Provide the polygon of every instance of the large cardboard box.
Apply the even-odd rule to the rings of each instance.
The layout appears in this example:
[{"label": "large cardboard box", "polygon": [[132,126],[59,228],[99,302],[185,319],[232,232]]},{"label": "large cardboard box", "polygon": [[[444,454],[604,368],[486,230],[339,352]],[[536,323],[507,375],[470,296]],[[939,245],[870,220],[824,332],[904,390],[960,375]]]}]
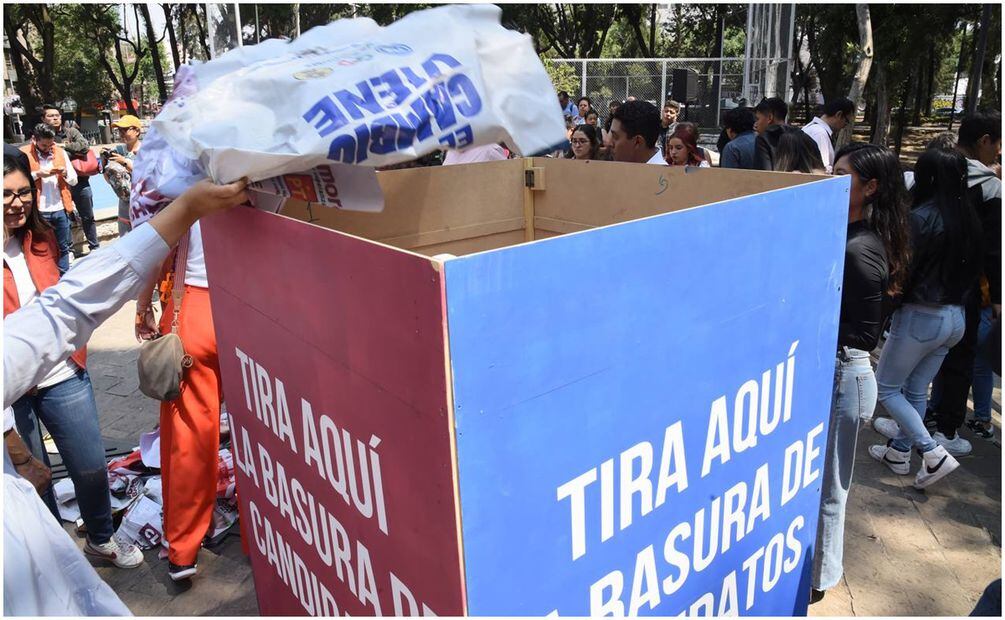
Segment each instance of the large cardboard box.
[{"label": "large cardboard box", "polygon": [[803,614],[806,609],[832,388],[849,191],[847,178],[542,159],[528,159],[462,166],[394,171],[378,174],[387,201],[384,213],[356,213],[292,204],[280,215],[241,208],[206,220],[204,233],[220,359],[238,466],[238,489],[260,606],[264,614],[584,615]]}]

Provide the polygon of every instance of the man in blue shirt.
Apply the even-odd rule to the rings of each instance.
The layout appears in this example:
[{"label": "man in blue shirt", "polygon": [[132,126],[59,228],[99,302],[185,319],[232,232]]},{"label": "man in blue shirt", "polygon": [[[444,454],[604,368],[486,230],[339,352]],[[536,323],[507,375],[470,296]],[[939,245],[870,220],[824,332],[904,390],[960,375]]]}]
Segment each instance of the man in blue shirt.
[{"label": "man in blue shirt", "polygon": [[[558,100],[563,113],[563,115],[569,115],[575,123],[580,118],[579,115],[577,106],[570,101],[567,91],[563,90],[558,92]],[[580,124],[578,121],[576,124]]]},{"label": "man in blue shirt", "polygon": [[730,140],[723,149],[718,165],[723,168],[756,169],[755,160],[755,148],[756,134],[754,130],[755,115],[752,109],[748,107],[739,107],[727,111],[724,116],[724,123],[726,132]]}]

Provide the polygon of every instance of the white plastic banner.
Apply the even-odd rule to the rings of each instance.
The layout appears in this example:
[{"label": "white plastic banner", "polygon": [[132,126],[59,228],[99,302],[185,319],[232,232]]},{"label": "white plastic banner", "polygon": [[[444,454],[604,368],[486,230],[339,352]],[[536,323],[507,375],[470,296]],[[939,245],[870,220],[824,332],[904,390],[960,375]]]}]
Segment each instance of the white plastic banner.
[{"label": "white plastic banner", "polygon": [[[368,19],[341,20],[312,29],[291,43],[275,40],[233,50],[211,62],[179,70],[173,96],[154,121],[134,166],[131,220],[137,225],[194,182],[207,176],[220,183],[247,177],[253,182],[328,167],[336,179],[342,166],[383,166],[408,161],[440,149],[456,149],[501,142],[519,154],[537,154],[565,140],[565,128],[555,91],[528,35],[504,29],[500,23],[501,9],[492,5],[452,5],[413,13],[385,28]],[[348,200],[342,200],[342,208],[355,208]]]}]

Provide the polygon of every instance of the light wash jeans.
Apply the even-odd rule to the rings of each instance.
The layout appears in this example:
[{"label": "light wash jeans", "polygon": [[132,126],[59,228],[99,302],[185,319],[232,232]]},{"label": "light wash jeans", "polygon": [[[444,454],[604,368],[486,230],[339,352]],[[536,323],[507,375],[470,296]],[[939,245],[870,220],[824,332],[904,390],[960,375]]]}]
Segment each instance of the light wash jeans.
[{"label": "light wash jeans", "polygon": [[963,337],[965,326],[964,310],[962,305],[935,305],[905,304],[894,313],[889,336],[884,346],[876,372],[879,400],[900,427],[900,433],[890,445],[900,451],[909,451],[913,445],[922,452],[930,451],[937,446],[923,422],[928,398],[928,390],[950,348],[956,345]]},{"label": "light wash jeans", "polygon": [[811,586],[817,590],[827,590],[837,585],[843,574],[843,552],[845,513],[848,494],[852,480],[859,424],[871,420],[877,401],[877,385],[868,352],[845,347],[838,355],[834,380],[831,412],[822,482],[822,491]]}]

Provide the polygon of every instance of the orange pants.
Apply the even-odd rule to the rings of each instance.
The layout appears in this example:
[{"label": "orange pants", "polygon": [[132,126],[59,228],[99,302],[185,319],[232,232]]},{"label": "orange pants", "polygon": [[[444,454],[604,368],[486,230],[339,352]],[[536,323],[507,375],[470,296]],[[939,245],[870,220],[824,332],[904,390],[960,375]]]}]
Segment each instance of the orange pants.
[{"label": "orange pants", "polygon": [[[194,364],[183,373],[179,398],[171,402],[162,402],[160,412],[161,470],[162,475],[164,532],[169,545],[169,560],[176,565],[195,564],[199,549],[210,525],[217,493],[220,410],[222,391],[217,346],[211,312],[209,290],[201,287],[186,286],[179,321],[179,331],[186,353],[192,356]],[[173,301],[169,299],[161,320],[161,333],[170,332],[173,313]]]}]

